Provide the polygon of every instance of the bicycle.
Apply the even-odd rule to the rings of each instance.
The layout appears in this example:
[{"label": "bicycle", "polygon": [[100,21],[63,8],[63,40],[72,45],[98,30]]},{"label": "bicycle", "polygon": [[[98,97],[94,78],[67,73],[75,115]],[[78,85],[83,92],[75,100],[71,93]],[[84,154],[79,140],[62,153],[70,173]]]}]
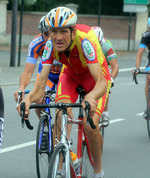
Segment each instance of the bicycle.
[{"label": "bicycle", "polygon": [[[148,95],[147,102],[146,111],[146,115],[145,119],[147,120],[147,125],[148,135],[150,139],[150,84],[149,86]],[[134,70],[133,80],[134,80],[136,84],[138,84],[136,76],[139,74],[150,74],[150,72],[142,72],[140,71],[136,74]]]},{"label": "bicycle", "polygon": [[[41,108],[46,108],[44,109],[46,110],[42,111],[40,119],[38,125],[37,133],[36,138],[36,167],[37,177],[39,178],[43,178],[47,177],[49,164],[49,160],[53,151],[53,139],[52,135],[53,129],[53,125],[51,125],[52,116],[51,115],[50,109],[46,107],[43,107],[43,104],[33,104],[31,108],[30,106],[30,109]],[[53,97],[53,94],[57,92],[54,90],[46,90],[43,99],[43,103],[44,101],[47,105],[48,104],[53,101],[55,101],[55,97]],[[21,103],[21,108],[22,112],[21,113],[22,123],[22,127],[24,127],[24,122],[25,122],[28,129],[32,130],[33,128],[33,126],[31,125],[29,120],[24,119],[24,113],[25,107],[24,103]],[[22,93],[23,92],[19,91],[18,96],[18,102],[20,102],[20,98],[22,98]],[[29,93],[29,91],[25,91],[25,94]]]},{"label": "bicycle", "polygon": [[[62,166],[63,172],[63,176],[67,178],[77,178],[75,177],[82,178],[91,178],[93,173],[93,161],[91,155],[89,146],[88,139],[84,131],[83,124],[83,109],[81,105],[82,102],[85,94],[84,90],[80,87],[77,89],[79,93],[79,103],[73,103],[75,104],[70,103],[64,104],[66,103],[57,103],[54,105],[48,106],[50,107],[54,107],[62,111],[61,126],[61,138],[59,143],[57,136],[55,139],[57,140],[58,144],[56,144],[56,145],[51,158],[50,161],[48,174],[48,178],[55,178],[59,168],[60,160],[63,160]],[[78,126],[78,133],[77,156],[79,160],[78,162],[78,166],[76,167],[73,163],[71,156],[71,152],[69,142],[67,139],[67,130],[66,128],[69,123],[77,124]],[[97,128],[96,127],[93,122],[93,120],[89,117],[89,113],[90,107],[89,103],[86,100],[85,104],[86,106],[85,113],[87,117],[87,127],[90,124],[93,129]],[[68,115],[67,110],[68,107],[79,108],[79,112],[78,119],[73,119]],[[57,122],[57,118],[56,116],[56,120]]]}]

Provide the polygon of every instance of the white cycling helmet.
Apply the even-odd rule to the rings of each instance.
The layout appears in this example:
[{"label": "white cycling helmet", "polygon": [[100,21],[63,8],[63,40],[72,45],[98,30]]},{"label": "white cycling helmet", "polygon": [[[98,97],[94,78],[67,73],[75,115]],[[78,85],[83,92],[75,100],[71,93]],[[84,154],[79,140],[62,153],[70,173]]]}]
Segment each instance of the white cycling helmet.
[{"label": "white cycling helmet", "polygon": [[59,7],[52,9],[47,15],[45,21],[46,25],[51,28],[56,28],[67,27],[71,27],[75,25],[77,21],[77,17],[75,13],[71,9],[64,7]]},{"label": "white cycling helmet", "polygon": [[48,32],[48,28],[45,24],[45,20],[46,16],[43,16],[40,20],[38,27],[39,30],[43,32]]},{"label": "white cycling helmet", "polygon": [[102,40],[104,36],[103,37],[103,32],[100,27],[94,26],[92,28],[94,31],[100,43],[101,43]]},{"label": "white cycling helmet", "polygon": [[149,16],[147,24],[149,28],[150,26],[150,18]]}]

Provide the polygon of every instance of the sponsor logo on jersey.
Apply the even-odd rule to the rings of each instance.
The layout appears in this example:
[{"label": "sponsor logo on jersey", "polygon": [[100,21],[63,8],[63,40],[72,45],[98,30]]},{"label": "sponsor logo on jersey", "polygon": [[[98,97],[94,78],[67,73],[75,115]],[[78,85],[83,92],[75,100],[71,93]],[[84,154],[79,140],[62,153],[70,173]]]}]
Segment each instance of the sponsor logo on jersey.
[{"label": "sponsor logo on jersey", "polygon": [[51,54],[53,49],[52,40],[48,40],[50,41],[47,41],[43,54],[42,59],[44,62],[48,59],[50,58]]},{"label": "sponsor logo on jersey", "polygon": [[93,47],[89,40],[85,39],[83,40],[81,46],[82,44],[82,47],[84,54],[89,61],[93,61],[95,58],[95,52]]},{"label": "sponsor logo on jersey", "polygon": [[113,49],[112,48],[108,50],[107,54],[110,55],[114,53]]},{"label": "sponsor logo on jersey", "polygon": [[31,56],[31,53],[34,48],[42,42],[44,42],[43,38],[41,37],[43,36],[38,36],[38,37],[32,40],[29,46],[28,51],[28,56]]}]

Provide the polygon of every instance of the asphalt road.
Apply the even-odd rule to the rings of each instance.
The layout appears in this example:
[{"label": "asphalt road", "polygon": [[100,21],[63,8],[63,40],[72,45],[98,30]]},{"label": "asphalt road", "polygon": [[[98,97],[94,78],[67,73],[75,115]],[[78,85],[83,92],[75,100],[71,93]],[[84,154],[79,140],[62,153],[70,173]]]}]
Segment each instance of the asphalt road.
[{"label": "asphalt road", "polygon": [[[115,82],[115,86],[111,90],[110,98],[109,103],[109,112],[111,124],[105,129],[104,145],[103,152],[103,168],[105,172],[106,178],[150,178],[149,164],[150,166],[150,141],[147,132],[146,121],[142,118],[142,114],[145,109],[146,104],[145,100],[144,91],[145,76],[139,76],[138,78],[139,84],[137,85],[132,81],[131,68],[133,68],[135,64],[135,55],[133,59],[131,56],[127,56],[122,59],[118,60],[120,68],[119,74]],[[13,96],[14,91],[18,88],[18,85],[14,84],[12,85],[6,85],[2,86],[4,94],[5,102],[5,120],[4,131],[3,148],[0,154],[0,178],[36,178],[35,153],[35,142],[36,132],[38,120],[34,112],[35,111],[31,111],[30,118],[31,122],[34,127],[33,131],[31,131],[26,128],[21,128],[20,119],[15,108],[15,102]],[[33,88],[33,83],[31,83],[29,88]],[[142,67],[145,63],[145,60],[142,61]],[[18,76],[20,75],[18,72]]]}]

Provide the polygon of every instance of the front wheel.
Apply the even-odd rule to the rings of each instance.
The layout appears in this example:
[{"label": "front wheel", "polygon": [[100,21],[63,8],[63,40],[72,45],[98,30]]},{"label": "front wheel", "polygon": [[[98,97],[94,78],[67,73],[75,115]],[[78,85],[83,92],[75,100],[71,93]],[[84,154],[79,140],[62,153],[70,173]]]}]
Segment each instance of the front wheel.
[{"label": "front wheel", "polygon": [[[47,178],[48,173],[49,161],[51,153],[49,149],[49,143],[51,142],[52,145],[52,133],[51,129],[49,132],[49,125],[48,116],[46,115],[42,115],[40,119],[37,132],[36,143],[36,163],[37,177],[40,178]],[[49,138],[49,135],[51,135],[51,138]],[[51,132],[51,134],[48,133]]]},{"label": "front wheel", "polygon": [[53,152],[52,156],[50,160],[49,168],[48,173],[48,178],[55,178],[57,174],[61,175],[66,178],[71,178],[70,164],[69,157],[66,156],[66,151],[65,151],[66,149],[64,145],[62,144],[59,145],[58,144]]},{"label": "front wheel", "polygon": [[80,177],[85,178],[92,178],[93,176],[93,168],[92,164],[94,164],[89,160],[92,159],[90,154],[89,156],[90,153],[88,153],[86,142],[83,142],[82,147],[82,151],[83,149],[82,154],[82,176]]}]

